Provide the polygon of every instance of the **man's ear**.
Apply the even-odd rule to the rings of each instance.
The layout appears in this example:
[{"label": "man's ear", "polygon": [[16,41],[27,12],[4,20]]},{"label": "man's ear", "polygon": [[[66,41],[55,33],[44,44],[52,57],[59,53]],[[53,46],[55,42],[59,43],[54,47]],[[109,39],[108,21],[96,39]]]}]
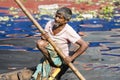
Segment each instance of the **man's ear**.
[{"label": "man's ear", "polygon": [[66,23],[70,20],[66,19],[65,22]]}]

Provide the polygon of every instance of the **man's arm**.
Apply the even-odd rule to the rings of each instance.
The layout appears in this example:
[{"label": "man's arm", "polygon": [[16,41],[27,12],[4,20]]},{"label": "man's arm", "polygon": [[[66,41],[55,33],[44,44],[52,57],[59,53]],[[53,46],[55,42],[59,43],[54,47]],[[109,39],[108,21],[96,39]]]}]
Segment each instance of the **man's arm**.
[{"label": "man's arm", "polygon": [[79,47],[71,57],[72,61],[73,60],[79,56],[84,53],[84,52],[88,47],[88,43],[83,40],[84,39],[80,39],[75,43],[79,45]]},{"label": "man's arm", "polygon": [[79,45],[78,49],[76,50],[72,56],[67,57],[67,61],[71,61],[70,62],[72,61],[85,52],[85,51],[88,47],[88,43],[81,39],[79,39],[75,44]]}]

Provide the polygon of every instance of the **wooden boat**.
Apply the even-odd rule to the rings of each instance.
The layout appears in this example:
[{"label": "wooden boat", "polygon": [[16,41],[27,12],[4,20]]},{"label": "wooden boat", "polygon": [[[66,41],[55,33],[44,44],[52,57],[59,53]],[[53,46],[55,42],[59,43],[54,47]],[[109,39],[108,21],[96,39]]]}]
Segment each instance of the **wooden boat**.
[{"label": "wooden boat", "polygon": [[31,74],[32,76],[33,71],[29,69],[20,69],[22,70],[18,70],[11,72],[0,74],[0,80],[30,80],[31,78]]}]

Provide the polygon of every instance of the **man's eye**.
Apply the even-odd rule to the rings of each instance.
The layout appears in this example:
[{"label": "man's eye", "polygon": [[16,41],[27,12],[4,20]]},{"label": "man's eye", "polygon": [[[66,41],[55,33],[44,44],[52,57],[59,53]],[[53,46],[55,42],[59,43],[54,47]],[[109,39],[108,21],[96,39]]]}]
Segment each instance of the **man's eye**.
[{"label": "man's eye", "polygon": [[54,17],[59,17],[57,15]]},{"label": "man's eye", "polygon": [[57,18],[61,18],[59,16],[55,16]]},{"label": "man's eye", "polygon": [[63,17],[58,15],[54,16],[57,18],[58,16],[59,19],[63,19]]}]

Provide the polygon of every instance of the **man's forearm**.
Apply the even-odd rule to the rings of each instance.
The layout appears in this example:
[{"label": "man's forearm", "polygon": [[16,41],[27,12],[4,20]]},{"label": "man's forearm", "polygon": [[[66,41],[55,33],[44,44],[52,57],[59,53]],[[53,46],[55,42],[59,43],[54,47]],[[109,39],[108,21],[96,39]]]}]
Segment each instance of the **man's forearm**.
[{"label": "man's forearm", "polygon": [[81,45],[75,52],[71,58],[74,59],[76,58],[85,52],[85,51],[88,47],[88,44],[86,43],[83,44],[85,45]]}]

